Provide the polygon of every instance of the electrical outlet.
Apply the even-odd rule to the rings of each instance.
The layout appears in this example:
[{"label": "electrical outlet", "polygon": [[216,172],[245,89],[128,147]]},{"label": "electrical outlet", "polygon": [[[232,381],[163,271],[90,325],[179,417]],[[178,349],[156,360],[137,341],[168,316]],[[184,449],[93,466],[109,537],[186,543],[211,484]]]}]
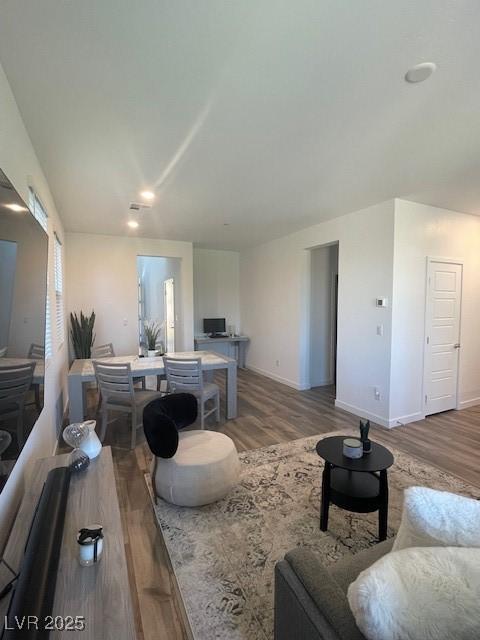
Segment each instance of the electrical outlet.
[{"label": "electrical outlet", "polygon": [[376,330],[376,334],[379,336],[383,336],[384,332],[384,328],[383,324],[378,324]]},{"label": "electrical outlet", "polygon": [[375,400],[380,401],[381,399],[381,395],[380,388],[378,387],[374,387],[374,394]]}]

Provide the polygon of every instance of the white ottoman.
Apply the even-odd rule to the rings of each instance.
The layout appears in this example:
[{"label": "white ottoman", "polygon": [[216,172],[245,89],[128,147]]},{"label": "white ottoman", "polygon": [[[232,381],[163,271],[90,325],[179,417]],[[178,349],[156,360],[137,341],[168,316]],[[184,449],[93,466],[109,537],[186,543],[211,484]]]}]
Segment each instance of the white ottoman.
[{"label": "white ottoman", "polygon": [[173,504],[181,506],[200,506],[214,502],[222,498],[238,483],[240,467],[237,451],[233,441],[226,434],[205,430],[180,431],[178,448],[174,457],[169,459],[155,458],[153,477],[156,493],[160,497]]}]

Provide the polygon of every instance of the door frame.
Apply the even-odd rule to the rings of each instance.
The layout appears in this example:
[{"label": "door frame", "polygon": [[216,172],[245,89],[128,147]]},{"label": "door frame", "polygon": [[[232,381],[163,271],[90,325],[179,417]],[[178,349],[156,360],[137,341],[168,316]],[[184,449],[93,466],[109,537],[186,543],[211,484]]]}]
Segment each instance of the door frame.
[{"label": "door frame", "polygon": [[[431,264],[436,262],[459,265],[461,268],[461,285],[460,298],[459,321],[459,341],[462,342],[462,318],[463,294],[464,266],[465,262],[463,258],[458,258],[435,256],[426,256],[425,279],[425,296],[424,317],[423,356],[422,393],[421,402],[423,418],[427,417],[425,409],[426,373],[427,347],[427,339],[430,316],[429,313],[429,285],[428,280],[429,268]],[[456,389],[456,403],[455,410],[460,410],[459,387],[460,367],[462,352],[459,348],[458,357]],[[436,414],[427,414],[431,416]]]}]

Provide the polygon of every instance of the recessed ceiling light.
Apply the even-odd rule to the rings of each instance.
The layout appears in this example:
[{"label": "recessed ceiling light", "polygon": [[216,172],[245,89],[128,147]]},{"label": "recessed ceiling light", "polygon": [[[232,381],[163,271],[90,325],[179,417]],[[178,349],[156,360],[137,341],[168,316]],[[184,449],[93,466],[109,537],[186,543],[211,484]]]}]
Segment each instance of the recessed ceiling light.
[{"label": "recessed ceiling light", "polygon": [[152,200],[156,197],[155,196],[154,192],[147,190],[140,192],[141,197],[147,200]]},{"label": "recessed ceiling light", "polygon": [[133,228],[138,228],[139,224],[136,220],[129,220],[127,224],[128,224],[129,227],[135,229]]},{"label": "recessed ceiling light", "polygon": [[10,204],[6,204],[5,207],[15,212],[21,212],[28,211],[28,209],[16,203],[12,203]]},{"label": "recessed ceiling light", "polygon": [[421,82],[429,78],[433,74],[437,67],[435,63],[431,62],[425,62],[416,65],[410,68],[405,75],[405,80],[410,83],[416,83]]}]

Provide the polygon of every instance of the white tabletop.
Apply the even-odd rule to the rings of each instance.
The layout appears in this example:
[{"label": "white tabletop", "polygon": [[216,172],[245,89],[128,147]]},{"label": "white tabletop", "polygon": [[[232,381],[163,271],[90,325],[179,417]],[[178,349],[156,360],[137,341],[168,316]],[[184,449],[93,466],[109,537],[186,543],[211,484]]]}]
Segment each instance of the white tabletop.
[{"label": "white tabletop", "polygon": [[[106,363],[130,363],[132,371],[138,375],[156,375],[164,373],[163,356],[151,357],[140,357],[137,355],[117,356],[98,359]],[[166,354],[176,358],[191,359],[201,357],[202,363],[202,369],[207,370],[226,368],[232,363],[236,363],[235,359],[217,353],[206,351],[191,351],[189,352],[177,352]],[[78,359],[73,362],[69,372],[69,376],[79,376],[86,380],[95,378],[93,366],[91,359]]]}]

